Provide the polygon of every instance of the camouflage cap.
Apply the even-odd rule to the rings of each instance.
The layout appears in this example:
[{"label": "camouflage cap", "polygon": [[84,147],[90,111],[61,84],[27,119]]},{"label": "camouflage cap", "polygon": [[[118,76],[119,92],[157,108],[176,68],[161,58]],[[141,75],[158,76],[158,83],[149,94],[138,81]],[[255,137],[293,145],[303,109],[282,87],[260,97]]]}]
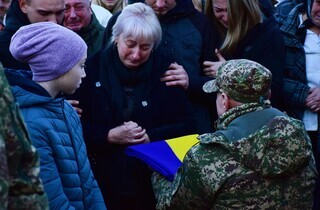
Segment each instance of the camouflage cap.
[{"label": "camouflage cap", "polygon": [[217,92],[222,92],[226,93],[229,97],[236,101],[244,103],[259,102],[263,99],[267,99],[270,88],[272,78],[272,74],[268,69],[256,62],[250,60],[244,59],[238,59],[236,60],[231,60],[227,61],[220,66],[217,71],[217,75],[216,79],[206,82],[203,87],[204,92],[210,93]]}]

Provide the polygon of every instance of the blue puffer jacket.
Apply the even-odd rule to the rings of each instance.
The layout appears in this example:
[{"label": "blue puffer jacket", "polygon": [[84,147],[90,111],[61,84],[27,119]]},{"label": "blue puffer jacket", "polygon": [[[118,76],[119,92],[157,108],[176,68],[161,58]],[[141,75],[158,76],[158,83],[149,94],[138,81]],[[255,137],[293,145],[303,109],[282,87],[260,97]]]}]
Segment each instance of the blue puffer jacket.
[{"label": "blue puffer jacket", "polygon": [[15,96],[19,104],[29,132],[33,145],[37,148],[40,158],[40,176],[49,199],[50,209],[99,209],[106,209],[100,190],[94,177],[87,157],[86,148],[82,135],[82,127],[78,116],[71,105],[62,98],[58,98],[52,99],[45,89],[28,78],[32,72],[13,71],[6,70],[6,74],[11,85]]}]

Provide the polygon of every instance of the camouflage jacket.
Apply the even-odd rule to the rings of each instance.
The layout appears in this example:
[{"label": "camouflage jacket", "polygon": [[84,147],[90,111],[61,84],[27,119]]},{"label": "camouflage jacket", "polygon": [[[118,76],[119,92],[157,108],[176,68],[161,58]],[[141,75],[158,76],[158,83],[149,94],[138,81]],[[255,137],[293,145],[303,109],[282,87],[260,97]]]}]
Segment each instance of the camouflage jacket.
[{"label": "camouflage jacket", "polygon": [[21,117],[20,112],[13,98],[10,87],[4,75],[2,67],[0,62],[0,209],[3,210],[7,209],[22,210],[39,210],[48,209],[48,201],[39,177],[39,170],[40,172],[38,156],[35,149],[31,144],[25,127]]},{"label": "camouflage jacket", "polygon": [[157,209],[199,209],[203,210],[210,209],[311,209],[316,173],[310,141],[301,122],[287,116],[275,109],[268,107],[264,107],[256,103],[241,105],[226,112],[220,116],[217,122],[217,132],[210,134],[204,134],[199,137],[200,143],[189,150],[180,169],[173,182],[167,181],[158,174],[154,174],[152,179],[154,190],[157,200]]}]

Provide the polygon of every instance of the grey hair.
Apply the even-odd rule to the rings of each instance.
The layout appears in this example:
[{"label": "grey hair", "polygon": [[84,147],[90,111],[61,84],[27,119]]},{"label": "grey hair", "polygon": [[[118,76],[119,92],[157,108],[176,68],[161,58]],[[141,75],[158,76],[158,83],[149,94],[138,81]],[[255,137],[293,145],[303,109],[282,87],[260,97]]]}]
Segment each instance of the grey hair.
[{"label": "grey hair", "polygon": [[125,37],[129,37],[140,38],[147,40],[154,41],[154,49],[159,45],[161,41],[162,33],[161,27],[158,19],[155,13],[152,8],[147,5],[143,3],[135,3],[126,6],[122,11],[113,27],[111,42],[114,43],[121,34]]}]

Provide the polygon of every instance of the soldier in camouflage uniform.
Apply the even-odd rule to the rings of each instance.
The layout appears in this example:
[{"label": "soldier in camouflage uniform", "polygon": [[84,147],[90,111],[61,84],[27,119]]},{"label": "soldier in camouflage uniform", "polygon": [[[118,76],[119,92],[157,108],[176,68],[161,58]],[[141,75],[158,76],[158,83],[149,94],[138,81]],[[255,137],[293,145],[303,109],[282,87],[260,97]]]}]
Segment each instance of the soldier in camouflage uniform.
[{"label": "soldier in camouflage uniform", "polygon": [[304,129],[302,122],[289,117],[276,109],[272,108],[269,101],[270,93],[271,74],[269,70],[257,63],[249,60],[229,60],[219,68],[216,80],[207,82],[203,88],[205,92],[217,92],[217,109],[219,117],[216,123],[217,132],[199,136],[200,143],[192,148],[188,152],[180,169],[173,182],[167,181],[158,174],[153,175],[153,185],[157,200],[157,209],[181,209],[185,210],[228,209],[312,209],[312,204],[315,180],[317,174],[309,138]]},{"label": "soldier in camouflage uniform", "polygon": [[30,143],[27,132],[21,117],[17,106],[14,101],[10,88],[4,74],[1,62],[0,65],[0,209],[3,210],[7,209],[20,210],[41,210],[48,209],[48,201],[39,177],[39,170],[40,172],[38,156],[34,147]]}]

